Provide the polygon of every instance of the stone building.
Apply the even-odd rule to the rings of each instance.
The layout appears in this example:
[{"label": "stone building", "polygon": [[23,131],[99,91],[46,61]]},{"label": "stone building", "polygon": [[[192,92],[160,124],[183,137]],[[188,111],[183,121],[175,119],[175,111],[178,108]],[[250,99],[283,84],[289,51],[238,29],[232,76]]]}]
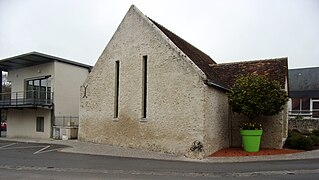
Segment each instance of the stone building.
[{"label": "stone building", "polygon": [[[201,51],[156,22],[142,14],[135,6],[131,6],[112,38],[101,55],[81,89],[79,140],[106,144],[180,154],[185,154],[190,148],[195,140],[203,143],[204,155],[231,146],[240,146],[239,129],[236,124],[244,118],[230,112],[226,93],[238,75],[250,73],[268,74],[270,78],[279,80],[283,88],[287,88],[287,58],[272,59],[223,64],[218,64],[206,54]],[[269,147],[282,148],[283,140],[286,136],[287,118],[287,112],[285,111],[274,117],[267,117],[269,124],[269,128],[265,128],[263,147]]]}]

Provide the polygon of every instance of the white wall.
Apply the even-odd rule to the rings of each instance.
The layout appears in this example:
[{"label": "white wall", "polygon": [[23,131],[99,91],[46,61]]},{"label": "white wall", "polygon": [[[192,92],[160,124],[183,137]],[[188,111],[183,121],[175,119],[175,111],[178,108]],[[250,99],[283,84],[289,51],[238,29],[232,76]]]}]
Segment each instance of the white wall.
[{"label": "white wall", "polygon": [[47,63],[39,65],[13,70],[8,72],[8,80],[11,81],[11,91],[13,92],[17,92],[24,91],[25,89],[25,79],[28,78],[33,78],[46,76],[51,75],[51,79],[54,75],[54,68],[53,63]]},{"label": "white wall", "polygon": [[[36,109],[23,108],[21,109],[9,109],[7,115],[7,137],[13,137],[34,138],[49,138],[51,131],[51,110],[38,108]],[[21,92],[25,91],[25,79],[36,78],[51,75],[50,79],[53,79],[54,75],[54,68],[53,63],[47,63],[14,70],[8,72],[8,80],[12,82],[12,87],[11,92]],[[44,125],[44,132],[36,132],[36,116],[43,116],[45,124]],[[11,97],[15,99],[14,95],[14,93]],[[52,82],[52,87],[55,84]],[[23,95],[22,93],[18,95]]]},{"label": "white wall", "polygon": [[[12,92],[20,92],[25,91],[25,79],[36,78],[51,75],[51,85],[54,96],[54,108],[55,116],[79,116],[79,110],[80,88],[89,73],[88,69],[60,62],[54,62],[9,71],[8,75],[8,79],[12,84]],[[34,109],[30,108],[25,108],[21,109],[9,109],[7,118],[8,126],[7,137],[12,137],[44,138],[49,138],[51,130],[51,110],[47,109],[39,108]],[[45,132],[35,132],[36,124],[35,124],[37,116],[45,116]]]},{"label": "white wall", "polygon": [[54,100],[55,116],[78,116],[79,114],[80,89],[80,87],[83,83],[87,77],[89,73],[88,69],[64,63],[58,62],[54,62],[54,72],[55,70],[54,77]]},{"label": "white wall", "polygon": [[[50,138],[51,128],[51,115],[50,110],[46,109],[33,109],[26,108],[22,109],[9,109],[8,111],[7,122],[7,137],[12,138],[12,137],[27,138],[42,138],[40,139]],[[44,132],[36,132],[36,117],[40,116],[38,117],[44,117]]]}]

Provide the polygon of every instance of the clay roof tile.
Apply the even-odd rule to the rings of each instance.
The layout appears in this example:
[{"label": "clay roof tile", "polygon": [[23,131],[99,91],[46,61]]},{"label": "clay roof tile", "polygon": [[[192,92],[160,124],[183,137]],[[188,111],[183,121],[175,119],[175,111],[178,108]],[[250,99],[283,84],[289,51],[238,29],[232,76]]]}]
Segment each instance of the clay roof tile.
[{"label": "clay roof tile", "polygon": [[206,54],[186,41],[153,20],[149,18],[150,21],[154,24],[182,51],[204,72],[207,78],[206,82],[207,84],[216,86],[225,90],[229,90],[239,76],[244,75],[251,73],[256,73],[260,75],[265,75],[271,80],[278,80],[283,88],[285,87],[286,79],[288,75],[288,65],[287,58],[279,58],[259,60],[230,63],[217,64],[215,61]]}]

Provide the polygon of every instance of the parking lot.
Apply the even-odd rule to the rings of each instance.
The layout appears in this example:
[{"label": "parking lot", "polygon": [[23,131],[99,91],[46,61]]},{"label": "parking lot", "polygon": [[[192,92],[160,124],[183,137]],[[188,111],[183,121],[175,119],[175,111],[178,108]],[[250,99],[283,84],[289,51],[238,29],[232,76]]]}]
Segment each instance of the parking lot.
[{"label": "parking lot", "polygon": [[33,143],[15,142],[10,141],[0,140],[0,153],[1,151],[12,152],[21,152],[31,154],[35,154],[33,155],[40,154],[53,152],[69,147],[64,145],[51,144]]}]

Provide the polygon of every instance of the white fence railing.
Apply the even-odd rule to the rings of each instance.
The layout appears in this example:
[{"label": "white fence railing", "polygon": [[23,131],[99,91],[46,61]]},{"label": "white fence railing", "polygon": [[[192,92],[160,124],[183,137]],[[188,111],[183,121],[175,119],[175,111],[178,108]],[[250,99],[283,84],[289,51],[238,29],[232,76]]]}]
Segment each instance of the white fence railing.
[{"label": "white fence railing", "polygon": [[53,126],[57,126],[70,127],[77,127],[79,124],[79,117],[71,116],[55,116]]},{"label": "white fence railing", "polygon": [[292,110],[294,111],[289,111],[288,113],[289,119],[294,119],[298,120],[309,119],[319,120],[319,110],[314,111],[302,110]]}]

